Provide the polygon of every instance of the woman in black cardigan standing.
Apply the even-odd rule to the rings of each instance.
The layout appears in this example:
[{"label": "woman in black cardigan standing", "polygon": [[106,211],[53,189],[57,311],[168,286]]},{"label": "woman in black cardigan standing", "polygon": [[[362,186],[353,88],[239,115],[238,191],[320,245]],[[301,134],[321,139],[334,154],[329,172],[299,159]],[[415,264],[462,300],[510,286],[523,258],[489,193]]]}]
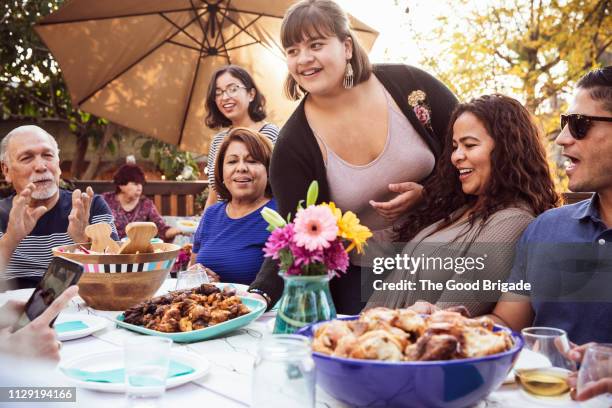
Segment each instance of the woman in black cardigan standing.
[{"label": "woman in black cardigan standing", "polygon": [[[420,200],[425,180],[429,176],[440,153],[443,139],[452,112],[457,103],[455,96],[438,80],[418,68],[402,65],[371,65],[365,52],[350,29],[347,14],[332,0],[301,0],[288,10],[282,23],[281,38],[286,55],[289,73],[285,88],[287,95],[295,101],[304,95],[300,104],[281,130],[271,161],[270,180],[280,215],[295,214],[298,202],[304,198],[309,185],[315,179],[319,184],[319,202],[333,201],[344,211],[351,210],[381,239],[389,239],[394,228],[400,224],[403,215]],[[360,258],[352,257],[348,273],[331,281],[330,288],[338,313],[352,314],[360,311],[368,294],[361,295],[361,271]],[[249,290],[255,296],[262,296],[271,307],[282,295],[283,284],[274,261],[267,259]]]}]

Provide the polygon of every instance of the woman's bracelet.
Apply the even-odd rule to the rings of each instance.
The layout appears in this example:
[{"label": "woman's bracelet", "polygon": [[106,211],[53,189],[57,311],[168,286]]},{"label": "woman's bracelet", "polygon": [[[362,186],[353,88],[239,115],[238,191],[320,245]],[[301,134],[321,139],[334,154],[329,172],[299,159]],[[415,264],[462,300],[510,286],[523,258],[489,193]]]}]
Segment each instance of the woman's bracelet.
[{"label": "woman's bracelet", "polygon": [[268,310],[271,306],[272,301],[271,300],[270,296],[268,294],[261,290],[256,288],[251,288],[246,291],[249,293],[257,294],[263,297],[265,300],[267,304],[266,306],[266,310]]}]

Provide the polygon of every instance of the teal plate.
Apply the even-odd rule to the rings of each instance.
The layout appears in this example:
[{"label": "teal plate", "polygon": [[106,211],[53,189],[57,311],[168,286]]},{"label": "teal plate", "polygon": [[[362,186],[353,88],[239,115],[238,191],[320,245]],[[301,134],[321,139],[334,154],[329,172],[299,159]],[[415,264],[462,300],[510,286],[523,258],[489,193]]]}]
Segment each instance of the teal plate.
[{"label": "teal plate", "polygon": [[123,313],[118,315],[115,319],[117,325],[126,329],[144,334],[169,338],[176,342],[185,343],[195,342],[221,336],[225,334],[243,327],[256,319],[263,314],[266,308],[266,304],[254,298],[241,297],[242,302],[252,311],[247,314],[207,328],[185,332],[167,333],[149,329],[141,326],[125,323]]}]

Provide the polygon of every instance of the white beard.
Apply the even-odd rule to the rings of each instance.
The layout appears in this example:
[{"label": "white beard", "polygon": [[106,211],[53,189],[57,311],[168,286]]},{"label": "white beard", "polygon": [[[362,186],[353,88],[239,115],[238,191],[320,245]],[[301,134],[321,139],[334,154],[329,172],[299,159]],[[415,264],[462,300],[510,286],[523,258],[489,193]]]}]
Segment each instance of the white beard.
[{"label": "white beard", "polygon": [[32,198],[36,200],[45,200],[50,198],[54,196],[58,191],[59,187],[54,183],[52,183],[49,187],[41,189],[36,189],[32,192],[31,197]]}]

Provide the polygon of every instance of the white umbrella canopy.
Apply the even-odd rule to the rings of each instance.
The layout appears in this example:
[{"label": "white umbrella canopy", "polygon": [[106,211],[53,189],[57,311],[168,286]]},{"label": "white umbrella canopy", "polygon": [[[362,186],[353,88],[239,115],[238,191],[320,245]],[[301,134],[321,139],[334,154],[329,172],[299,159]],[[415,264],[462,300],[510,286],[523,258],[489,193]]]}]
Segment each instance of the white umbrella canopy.
[{"label": "white umbrella canopy", "polygon": [[[213,71],[220,66],[230,63],[241,65],[249,71],[267,100],[268,122],[283,124],[297,104],[284,97],[283,86],[287,71],[280,41],[280,27],[285,11],[294,1],[278,0],[72,0],[37,24],[35,29],[59,63],[74,106],[192,152],[206,153],[213,132],[204,125],[206,90]],[[351,16],[352,26],[366,50],[370,49],[379,33]]]}]

